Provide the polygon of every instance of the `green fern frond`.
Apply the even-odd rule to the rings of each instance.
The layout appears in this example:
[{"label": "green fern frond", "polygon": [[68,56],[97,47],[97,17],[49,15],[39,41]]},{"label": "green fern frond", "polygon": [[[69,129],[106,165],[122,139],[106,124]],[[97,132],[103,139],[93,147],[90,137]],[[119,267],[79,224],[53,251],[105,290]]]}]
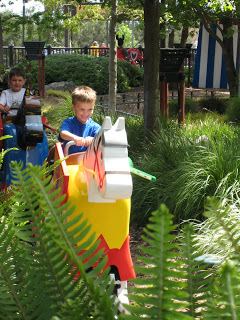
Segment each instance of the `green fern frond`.
[{"label": "green fern frond", "polygon": [[199,257],[199,253],[196,249],[197,245],[197,241],[195,237],[195,232],[194,228],[192,224],[187,224],[183,229],[178,238],[180,242],[181,254],[181,259],[183,260],[182,267],[186,274],[186,281],[187,285],[184,290],[189,294],[187,300],[189,304],[189,309],[188,314],[195,318],[200,315],[199,313],[199,309],[203,310],[206,309],[206,297],[208,294],[209,290],[215,271],[211,271],[211,267],[202,261],[198,259]]},{"label": "green fern frond", "polygon": [[[40,282],[45,284],[45,288],[41,290],[48,297],[49,311],[52,315],[59,307],[63,302],[66,306],[69,302],[79,296],[79,292],[78,287],[80,282],[85,285],[88,293],[86,299],[91,302],[84,307],[94,316],[94,319],[106,319],[113,320],[117,312],[117,305],[114,305],[114,298],[109,290],[109,283],[110,279],[107,271],[97,278],[97,275],[101,273],[106,263],[106,258],[102,259],[103,251],[95,252],[99,243],[93,243],[94,236],[90,235],[86,241],[85,237],[89,230],[88,224],[82,220],[82,215],[78,217],[80,223],[76,228],[76,219],[69,219],[73,212],[74,208],[67,203],[62,206],[60,206],[64,198],[57,196],[58,191],[52,191],[55,185],[49,184],[49,179],[44,179],[44,170],[29,164],[25,170],[21,170],[21,166],[15,162],[11,164],[14,180],[13,193],[16,201],[19,205],[15,207],[12,213],[15,231],[19,238],[35,245],[30,247],[32,259],[37,262],[32,264],[30,269],[36,269],[44,279]],[[34,279],[30,277],[28,285],[29,291],[32,295],[33,289],[38,287]],[[79,255],[79,249],[75,243],[84,239],[80,249],[85,251],[83,255]],[[81,277],[73,280],[78,269],[81,273]],[[92,271],[87,272],[88,267],[96,264]],[[23,277],[28,279],[27,272]]]},{"label": "green fern frond", "polygon": [[47,161],[45,159],[45,161],[42,166],[41,169],[42,172],[45,177],[49,177],[50,180],[52,175],[52,174],[55,169],[61,164],[61,162],[65,161],[68,157],[64,157],[63,159],[59,159],[53,163],[53,164],[49,166]]},{"label": "green fern frond", "polygon": [[239,282],[240,284],[239,267],[239,260],[237,265],[232,261],[228,261],[224,263],[219,271],[219,275],[213,285],[211,291],[207,300],[208,309],[203,314],[205,320],[216,319],[237,320],[240,316],[239,304],[240,306],[240,289]]},{"label": "green fern frond", "polygon": [[212,197],[211,199],[209,196],[207,203],[206,210],[204,214],[208,219],[203,223],[199,229],[198,240],[201,246],[202,241],[208,237],[208,245],[201,249],[212,251],[210,252],[222,256],[222,260],[231,258],[231,255],[240,257],[240,224],[239,205],[238,200],[234,206],[234,204],[230,205],[226,199],[219,199]]},{"label": "green fern frond", "polygon": [[176,229],[172,222],[172,217],[165,205],[161,205],[157,211],[153,212],[152,216],[145,232],[148,237],[143,237],[147,245],[139,249],[148,257],[138,257],[139,260],[146,263],[146,267],[136,268],[137,271],[142,273],[145,277],[132,280],[139,287],[129,288],[130,293],[129,298],[137,303],[137,306],[125,306],[132,313],[130,314],[123,317],[131,320],[143,318],[154,319],[194,319],[186,314],[188,303],[187,301],[188,295],[183,289],[186,285],[184,278],[186,278],[186,273],[182,271],[182,266],[183,262],[179,259],[180,253],[178,243],[174,241],[175,236],[171,233]]},{"label": "green fern frond", "polygon": [[[29,257],[29,249],[26,244],[19,245],[19,241],[15,237],[14,231],[11,225],[7,223],[7,219],[3,219],[2,223],[0,226],[0,282],[1,288],[0,301],[1,319],[34,319],[36,313],[40,314],[37,319],[45,319],[41,315],[45,306],[49,303],[47,296],[37,294],[37,292],[44,292],[45,288],[44,281],[42,274],[38,272],[37,266],[35,265],[36,268],[29,267],[36,263],[34,261],[30,262]],[[51,313],[46,312],[45,315],[51,316]],[[30,282],[33,281],[34,285]]]},{"label": "green fern frond", "polygon": [[[10,151],[15,150],[19,150],[16,148],[10,148],[6,150],[2,149],[0,155],[0,169],[2,166],[5,154]],[[9,135],[5,135],[5,136],[0,137],[0,141],[5,139],[12,138],[13,138],[13,137]]]}]

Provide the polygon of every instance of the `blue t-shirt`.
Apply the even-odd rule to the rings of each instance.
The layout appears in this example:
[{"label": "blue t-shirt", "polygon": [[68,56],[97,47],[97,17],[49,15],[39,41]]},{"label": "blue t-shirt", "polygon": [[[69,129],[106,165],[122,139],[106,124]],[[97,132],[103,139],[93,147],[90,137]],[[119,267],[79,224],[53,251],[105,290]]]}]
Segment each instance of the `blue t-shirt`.
[{"label": "blue t-shirt", "polygon": [[[88,136],[94,137],[99,131],[101,127],[101,126],[90,118],[88,120],[86,124],[81,123],[75,116],[64,120],[61,126],[60,132],[64,130],[65,130],[71,133],[84,138]],[[80,152],[83,152],[87,150],[87,147],[83,146],[78,146],[74,145],[69,148],[69,154]],[[58,140],[63,143],[63,149],[68,141],[62,139],[59,134]]]}]

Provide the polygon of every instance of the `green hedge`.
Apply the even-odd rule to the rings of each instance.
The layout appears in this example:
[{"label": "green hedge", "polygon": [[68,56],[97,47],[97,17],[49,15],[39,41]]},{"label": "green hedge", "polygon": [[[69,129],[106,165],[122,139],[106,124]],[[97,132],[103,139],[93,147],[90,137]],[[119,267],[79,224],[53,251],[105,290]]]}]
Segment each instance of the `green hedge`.
[{"label": "green hedge", "polygon": [[[67,54],[63,55],[56,55],[46,56],[45,61],[45,84],[49,84],[53,82],[68,81],[72,81],[77,85],[88,85],[98,92],[96,94],[108,94],[109,72],[109,59],[85,55],[70,55]],[[128,62],[124,61],[118,61],[117,68],[117,92],[126,92],[132,87],[143,86],[143,68],[137,67],[132,65]],[[31,81],[33,87],[37,87],[37,61],[31,61],[33,71],[31,75],[32,77]]]}]

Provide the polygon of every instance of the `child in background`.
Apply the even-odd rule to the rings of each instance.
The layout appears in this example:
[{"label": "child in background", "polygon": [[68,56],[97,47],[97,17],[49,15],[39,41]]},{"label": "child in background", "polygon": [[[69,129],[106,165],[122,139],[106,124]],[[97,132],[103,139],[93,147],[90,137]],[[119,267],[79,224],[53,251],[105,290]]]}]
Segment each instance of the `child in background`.
[{"label": "child in background", "polygon": [[106,44],[103,42],[101,46],[100,52],[101,54],[99,55],[103,56],[106,56],[107,53]]},{"label": "child in background", "polygon": [[92,46],[90,47],[94,49],[91,50],[92,55],[97,56],[99,56],[99,48],[98,50],[99,46],[99,45],[97,41],[94,41]]},{"label": "child in background", "polygon": [[0,98],[0,112],[4,113],[8,113],[13,106],[17,107],[20,106],[23,100],[25,93],[26,88],[23,88],[24,84],[25,84],[26,80],[25,72],[20,68],[13,68],[10,70],[9,77],[9,81],[10,89],[4,90],[1,95]]},{"label": "child in background", "polygon": [[71,106],[75,113],[75,116],[64,120],[61,126],[59,137],[59,141],[63,143],[63,149],[68,141],[73,141],[77,144],[72,146],[69,149],[69,154],[86,151],[87,147],[92,143],[93,138],[99,131],[101,127],[100,125],[91,119],[94,109],[96,98],[96,92],[89,87],[85,86],[81,86],[74,89],[72,96],[72,104]]}]

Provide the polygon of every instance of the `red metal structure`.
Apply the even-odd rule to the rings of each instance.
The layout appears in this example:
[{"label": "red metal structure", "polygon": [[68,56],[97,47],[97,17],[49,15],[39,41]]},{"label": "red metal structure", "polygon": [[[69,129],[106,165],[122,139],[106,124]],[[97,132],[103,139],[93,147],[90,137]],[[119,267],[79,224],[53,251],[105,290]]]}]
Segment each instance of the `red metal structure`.
[{"label": "red metal structure", "polygon": [[181,69],[183,65],[184,58],[188,55],[189,49],[179,48],[181,49],[160,49],[160,66],[159,71],[160,69],[160,110],[161,114],[167,118],[169,117],[168,84],[171,83],[177,83],[178,91],[179,118],[179,122],[183,123],[185,119],[185,77],[184,73]]}]

